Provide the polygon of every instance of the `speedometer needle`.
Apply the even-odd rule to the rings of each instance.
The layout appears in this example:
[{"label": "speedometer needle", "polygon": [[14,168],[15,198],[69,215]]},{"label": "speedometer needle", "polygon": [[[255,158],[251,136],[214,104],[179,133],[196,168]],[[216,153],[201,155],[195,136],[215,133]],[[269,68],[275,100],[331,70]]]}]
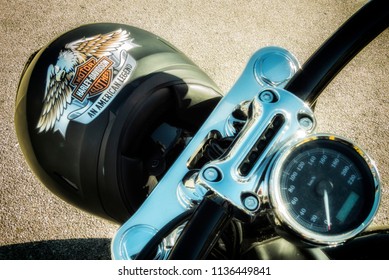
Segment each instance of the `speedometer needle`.
[{"label": "speedometer needle", "polygon": [[329,206],[329,200],[327,190],[324,190],[324,200],[326,216],[327,223],[328,229],[329,231],[331,228],[330,211]]}]

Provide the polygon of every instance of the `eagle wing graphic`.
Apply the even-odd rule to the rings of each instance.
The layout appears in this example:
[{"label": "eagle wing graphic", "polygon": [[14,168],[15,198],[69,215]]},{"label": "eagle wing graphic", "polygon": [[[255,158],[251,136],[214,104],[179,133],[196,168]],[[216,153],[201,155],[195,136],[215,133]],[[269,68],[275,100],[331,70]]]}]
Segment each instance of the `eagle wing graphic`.
[{"label": "eagle wing graphic", "polygon": [[84,62],[87,58],[93,56],[99,58],[112,55],[112,53],[122,47],[129,39],[129,33],[125,30],[120,29],[110,33],[105,34],[101,34],[69,43],[65,47],[69,49],[75,53],[79,62],[80,63]]},{"label": "eagle wing graphic", "polygon": [[[55,126],[55,122],[59,120],[64,111],[71,102],[72,87],[69,84],[71,80],[67,77],[62,77],[61,79],[57,79],[58,75],[55,71],[53,65],[50,65],[48,69],[46,86],[45,91],[45,95],[43,101],[43,106],[40,118],[38,122],[37,128],[39,129],[39,132],[47,132]],[[65,76],[67,74],[62,74]]]},{"label": "eagle wing graphic", "polygon": [[71,42],[65,46],[65,50],[60,53],[56,66],[50,65],[48,69],[45,92],[42,111],[37,126],[40,132],[46,132],[54,128],[57,120],[59,121],[64,111],[72,101],[72,87],[70,83],[75,72],[75,67],[85,62],[90,57],[100,58],[104,56],[109,56],[121,48],[125,48],[124,44],[129,43],[127,47],[129,49],[138,45],[131,42],[134,40],[129,38],[130,34],[125,30],[119,29],[113,32],[105,34],[101,34]]}]

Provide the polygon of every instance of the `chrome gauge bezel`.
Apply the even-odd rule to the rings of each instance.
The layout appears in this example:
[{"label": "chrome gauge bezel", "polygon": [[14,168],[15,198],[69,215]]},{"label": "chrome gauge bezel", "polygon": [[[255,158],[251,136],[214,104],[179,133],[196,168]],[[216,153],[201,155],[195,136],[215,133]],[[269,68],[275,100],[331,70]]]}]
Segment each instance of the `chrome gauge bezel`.
[{"label": "chrome gauge bezel", "polygon": [[[313,134],[301,139],[293,141],[285,145],[274,157],[268,177],[267,182],[268,192],[271,216],[279,229],[287,235],[291,235],[292,239],[296,240],[296,238],[308,244],[322,246],[334,246],[345,242],[351,239],[367,228],[372,221],[378,209],[381,195],[380,190],[380,178],[375,164],[369,156],[364,151],[349,140],[342,137],[329,134]],[[325,140],[336,141],[346,146],[354,151],[365,161],[371,173],[373,179],[375,192],[373,205],[366,218],[360,225],[348,231],[337,234],[324,234],[308,229],[296,221],[288,209],[286,204],[282,197],[281,184],[281,178],[284,165],[293,152],[300,147],[310,142],[324,139]]]}]

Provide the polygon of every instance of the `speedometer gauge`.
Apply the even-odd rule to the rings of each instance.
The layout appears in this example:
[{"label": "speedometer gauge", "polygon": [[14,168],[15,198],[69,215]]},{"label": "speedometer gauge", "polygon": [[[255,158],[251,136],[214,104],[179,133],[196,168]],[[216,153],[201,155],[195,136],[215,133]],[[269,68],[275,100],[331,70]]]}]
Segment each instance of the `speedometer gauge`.
[{"label": "speedometer gauge", "polygon": [[324,245],[335,245],[344,242],[364,230],[372,220],[378,208],[380,193],[378,173],[370,158],[359,148],[347,140],[332,135],[318,134],[309,137],[287,147],[276,156],[269,182],[269,197],[274,216],[284,229],[309,243]]}]

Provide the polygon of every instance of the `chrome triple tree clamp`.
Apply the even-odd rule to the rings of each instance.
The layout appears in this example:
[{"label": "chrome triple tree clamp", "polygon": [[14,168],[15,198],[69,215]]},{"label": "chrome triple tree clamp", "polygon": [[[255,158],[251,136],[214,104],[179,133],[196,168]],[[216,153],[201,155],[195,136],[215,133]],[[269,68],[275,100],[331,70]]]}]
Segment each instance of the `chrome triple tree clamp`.
[{"label": "chrome triple tree clamp", "polygon": [[[202,183],[203,187],[193,187],[199,184],[199,176],[203,182],[208,182],[204,177],[204,172],[189,169],[190,163],[201,149],[208,137],[216,131],[223,137],[228,136],[226,132],[227,120],[230,115],[239,105],[251,100],[264,90],[275,85],[281,88],[300,67],[296,58],[290,52],[278,47],[268,47],[259,50],[252,56],[239,80],[225,97],[221,101],[173,165],[139,209],[117,232],[112,242],[112,255],[114,259],[133,259],[151,239],[155,234],[169,222],[184,212],[193,205],[193,200],[201,200],[201,196],[206,192],[198,190],[211,187],[207,184]],[[183,188],[183,181],[189,177],[193,178],[185,182],[192,182],[193,188]],[[211,174],[206,173],[205,177],[210,178]],[[243,207],[239,194],[239,204]],[[223,173],[223,181],[227,175]],[[155,215],[158,211],[162,215]],[[202,169],[207,170],[208,166]],[[309,109],[304,107],[304,111]],[[160,209],[164,209],[162,214]]]}]

